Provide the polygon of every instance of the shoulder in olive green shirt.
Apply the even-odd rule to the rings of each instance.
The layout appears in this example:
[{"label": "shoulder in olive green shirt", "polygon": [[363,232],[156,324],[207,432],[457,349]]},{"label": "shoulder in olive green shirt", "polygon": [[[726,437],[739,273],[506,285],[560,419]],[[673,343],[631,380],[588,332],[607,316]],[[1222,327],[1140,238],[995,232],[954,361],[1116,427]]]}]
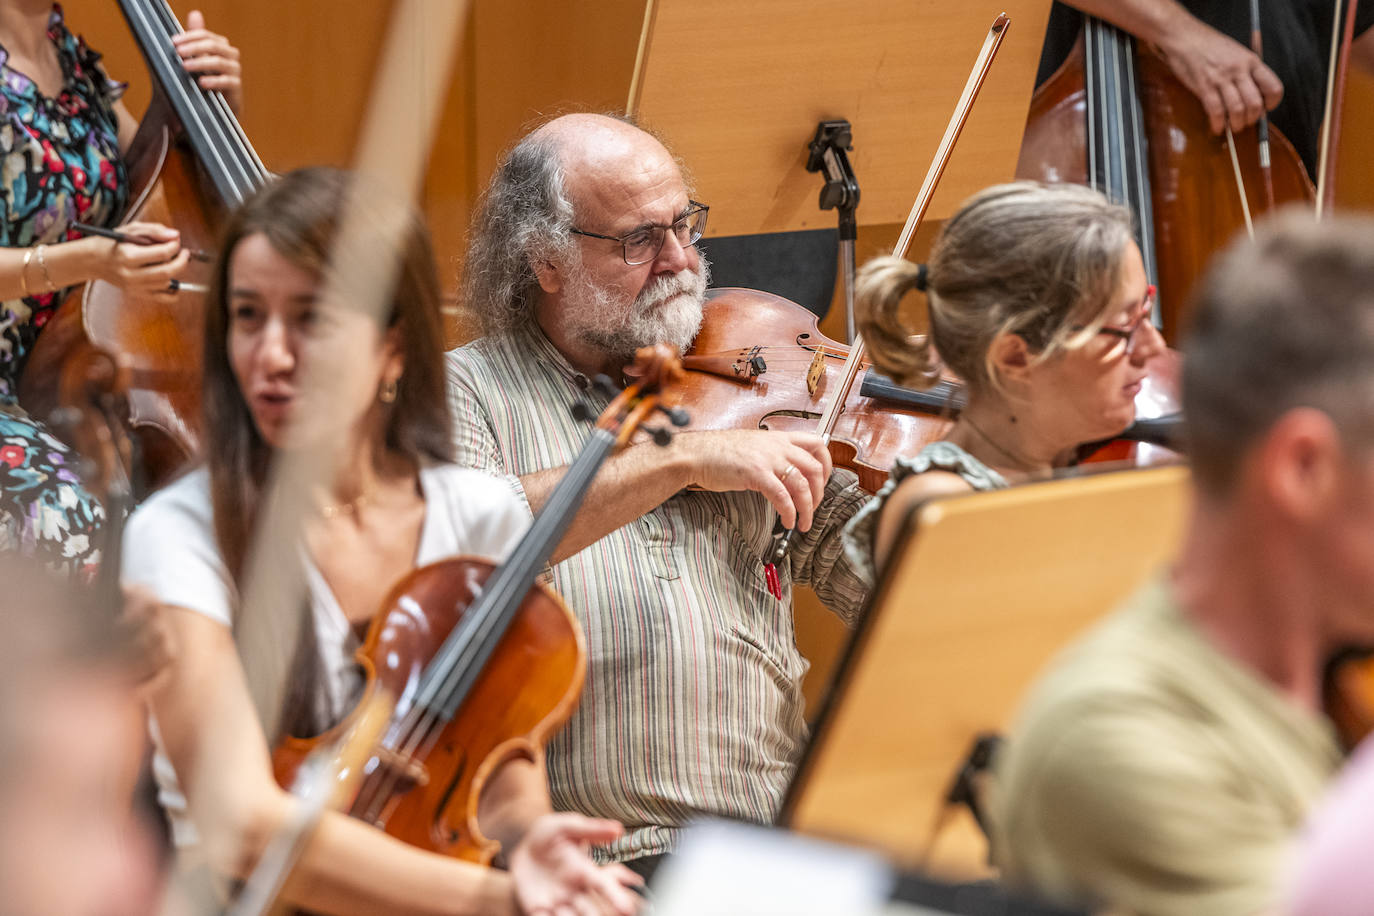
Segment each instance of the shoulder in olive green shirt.
[{"label": "shoulder in olive green shirt", "polygon": [[1154,581],[1054,661],[1033,690],[997,766],[998,778],[993,803],[994,855],[1009,881],[1065,902],[1112,905],[1138,914],[1245,915],[1272,909],[1289,841],[1341,760],[1341,751],[1328,721],[1296,706],[1259,676],[1215,649],[1180,611],[1164,581]]}]

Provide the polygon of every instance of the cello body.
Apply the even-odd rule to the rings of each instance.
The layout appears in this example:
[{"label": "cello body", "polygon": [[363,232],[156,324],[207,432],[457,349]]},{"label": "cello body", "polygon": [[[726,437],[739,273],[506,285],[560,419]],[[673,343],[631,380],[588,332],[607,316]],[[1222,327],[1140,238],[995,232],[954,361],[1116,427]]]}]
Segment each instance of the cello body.
[{"label": "cello body", "polygon": [[[1245,228],[1244,212],[1226,138],[1212,135],[1202,105],[1154,49],[1103,22],[1088,17],[1068,59],[1033,95],[1016,174],[1018,178],[1087,184],[1116,196],[1094,176],[1093,158],[1111,156],[1114,137],[1102,128],[1102,109],[1115,104],[1114,91],[1131,89],[1139,103],[1139,129],[1128,112],[1119,141],[1139,146],[1127,152],[1147,165],[1146,203],[1128,199],[1142,224],[1142,254],[1159,291],[1160,325],[1167,340],[1176,345],[1186,322],[1186,303],[1195,283],[1211,256]],[[1270,126],[1274,204],[1315,200],[1315,190],[1298,153],[1282,133]],[[1250,212],[1255,217],[1271,209],[1259,160],[1257,128],[1253,126],[1233,136]],[[1104,76],[1106,57],[1118,58],[1126,72]],[[1116,52],[1123,41],[1133,47],[1129,56]]]},{"label": "cello body", "polygon": [[[482,835],[477,823],[478,804],[487,779],[502,763],[517,757],[538,760],[543,743],[572,715],[584,681],[586,658],[582,629],[563,601],[547,587],[536,585],[524,602],[457,713],[436,732],[422,755],[374,757],[349,813],[414,846],[482,864],[490,863],[500,845]],[[409,574],[392,590],[373,622],[356,658],[367,676],[369,693],[384,688],[398,703],[383,742],[389,746],[399,725],[413,712],[423,675],[495,569],[489,561],[459,557],[426,566]],[[301,764],[316,746],[331,744],[352,725],[349,721],[316,738],[284,738],[273,753],[274,773],[280,785],[290,787]],[[380,795],[379,785],[391,781],[397,790]]]},{"label": "cello body", "polygon": [[[101,280],[74,289],[38,338],[20,381],[20,400],[34,416],[43,417],[58,405],[58,384],[67,356],[92,345],[113,354],[125,381],[129,428],[138,439],[142,460],[133,477],[152,487],[164,482],[197,453],[200,445],[204,291],[212,266],[191,260],[181,279],[186,285],[171,300],[131,295]],[[145,58],[154,84],[153,98],[125,157],[132,192],[129,210],[119,219],[153,221],[178,229],[183,247],[214,250],[222,217],[270,178],[223,98],[200,89],[177,61],[170,39],[181,27],[164,0],[120,0],[121,8]]]},{"label": "cello body", "polygon": [[[94,346],[114,354],[127,381],[128,427],[137,435],[150,485],[163,482],[198,451],[200,438],[200,389],[204,294],[181,289],[171,303],[148,297],[130,297],[113,285],[97,279],[75,289],[39,336],[21,379],[21,400],[32,414],[43,417],[58,405],[58,384],[64,363],[79,350]],[[133,190],[130,207],[120,222],[135,220],[158,222],[178,229],[183,247],[214,249],[215,228],[225,208],[204,192],[194,159],[178,137],[178,127],[160,92],[155,96],[125,159]],[[183,279],[202,286],[208,282],[209,266],[192,260]]]}]

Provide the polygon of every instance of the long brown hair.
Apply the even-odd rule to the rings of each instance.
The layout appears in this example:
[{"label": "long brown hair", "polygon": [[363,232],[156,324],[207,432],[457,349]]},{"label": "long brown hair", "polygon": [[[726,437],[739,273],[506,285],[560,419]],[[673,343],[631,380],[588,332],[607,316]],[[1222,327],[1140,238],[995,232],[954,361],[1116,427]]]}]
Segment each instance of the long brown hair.
[{"label": "long brown hair", "polygon": [[[942,228],[934,244],[928,267],[890,256],[866,263],[857,278],[856,321],[875,366],[901,383],[925,388],[937,381],[941,360],[959,375],[973,393],[998,385],[989,357],[992,342],[1003,333],[1019,334],[1040,359],[1083,344],[1108,320],[1113,294],[1119,284],[1125,245],[1132,237],[1131,213],[1088,187],[1015,182],[990,187],[968,199]],[[901,299],[913,289],[926,292],[931,334],[915,342],[898,313]]]},{"label": "long brown hair", "polygon": [[[229,325],[229,264],[237,245],[247,237],[261,233],[278,253],[296,266],[323,277],[349,195],[364,193],[367,206],[393,211],[399,206],[362,187],[346,172],[325,167],[297,170],[264,187],[232,214],[225,225],[207,299],[204,344],[203,402],[205,419],[206,463],[209,471],[215,534],[222,556],[236,582],[242,577],[273,450],[258,432],[230,364],[227,345]],[[418,467],[427,459],[444,463],[454,459],[442,350],[443,335],[437,271],[428,232],[417,215],[407,211],[398,242],[378,234],[373,250],[394,253],[398,266],[384,327],[397,329],[405,367],[386,417],[385,444],[388,451],[409,458]],[[310,614],[304,614],[287,709],[300,708],[301,694],[313,694],[318,667],[313,656],[316,644]],[[281,721],[287,730],[310,729],[322,724],[285,712]]]}]

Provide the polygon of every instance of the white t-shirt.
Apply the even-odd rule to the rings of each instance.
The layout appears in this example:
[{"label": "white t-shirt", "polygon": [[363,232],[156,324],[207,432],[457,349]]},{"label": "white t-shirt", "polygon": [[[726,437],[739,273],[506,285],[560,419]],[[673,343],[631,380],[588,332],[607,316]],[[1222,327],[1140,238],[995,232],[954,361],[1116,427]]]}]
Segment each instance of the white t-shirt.
[{"label": "white t-shirt", "polygon": [[[192,610],[232,628],[240,598],[215,540],[208,470],[199,467],[150,497],[130,518],[123,538],[122,582],[148,588],[161,603]],[[530,510],[502,481],[482,471],[449,465],[431,465],[420,469],[419,486],[426,505],[415,563],[417,567],[458,554],[503,561],[531,524]],[[316,566],[303,556],[330,709],[340,718],[361,687],[354,657],[360,641]],[[194,843],[194,835],[184,817],[185,803],[153,722],[153,733],[159,749],[154,765],[162,802],[170,814],[178,844]]]}]

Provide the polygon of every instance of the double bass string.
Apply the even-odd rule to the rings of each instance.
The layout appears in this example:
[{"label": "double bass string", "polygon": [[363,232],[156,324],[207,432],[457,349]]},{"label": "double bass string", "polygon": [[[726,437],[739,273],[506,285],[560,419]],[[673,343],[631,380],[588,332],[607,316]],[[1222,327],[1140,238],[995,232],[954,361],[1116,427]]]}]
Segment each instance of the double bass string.
[{"label": "double bass string", "polygon": [[[184,125],[192,138],[205,138],[204,144],[196,144],[202,159],[214,178],[217,187],[230,204],[238,204],[266,181],[268,174],[219,93],[199,90],[191,76],[184,71],[170,37],[183,30],[164,0],[126,0],[123,6],[132,26],[143,39],[149,63],[157,72],[158,81],[168,94],[178,117],[190,122]],[[235,124],[233,132],[226,128],[226,122]]]}]

